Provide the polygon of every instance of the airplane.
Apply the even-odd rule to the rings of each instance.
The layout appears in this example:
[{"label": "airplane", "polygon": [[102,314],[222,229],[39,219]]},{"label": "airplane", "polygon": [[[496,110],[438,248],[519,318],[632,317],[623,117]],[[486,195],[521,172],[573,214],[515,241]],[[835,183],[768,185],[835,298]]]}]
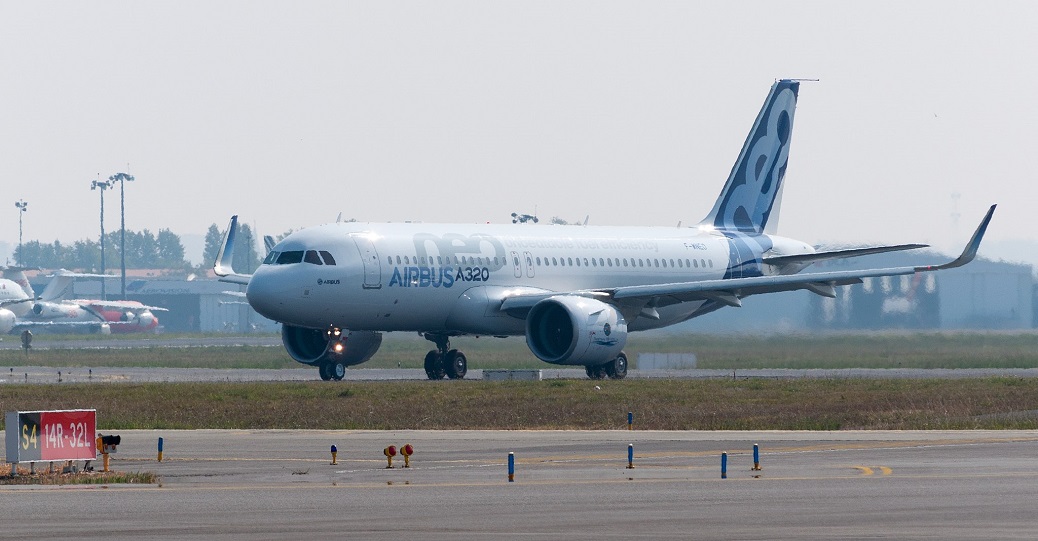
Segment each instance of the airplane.
[{"label": "airplane", "polygon": [[904,275],[955,268],[973,261],[996,206],[991,206],[960,256],[949,262],[925,266],[800,273],[814,262],[926,247],[921,243],[821,251],[804,242],[775,234],[800,80],[783,78],[773,84],[723,188],[707,217],[696,226],[686,228],[486,224],[334,223],[301,229],[277,243],[252,275],[235,273],[232,258],[238,217],[232,216],[213,268],[221,281],[246,285],[246,300],[260,314],[282,324],[282,341],[290,357],[301,363],[317,367],[322,380],[342,380],[347,367],[365,362],[377,352],[384,332],[415,331],[436,345],[425,356],[424,368],[429,379],[462,379],[467,371],[467,357],[449,344],[456,336],[525,336],[530,351],[544,363],[585,367],[587,377],[622,379],[629,369],[624,349],[628,333],[665,327],[727,307],[740,307],[745,296],[803,289],[825,297],[836,297],[835,287],[863,282],[863,278]]},{"label": "airplane", "polygon": [[4,271],[5,278],[0,279],[0,332],[7,333],[26,329],[35,330],[88,330],[104,334],[149,331],[158,327],[158,319],[153,312],[167,310],[164,308],[145,305],[137,301],[70,299],[63,298],[76,278],[105,278],[109,275],[73,273],[62,269],[55,272],[42,293],[38,297],[26,278],[22,269],[10,268]]}]

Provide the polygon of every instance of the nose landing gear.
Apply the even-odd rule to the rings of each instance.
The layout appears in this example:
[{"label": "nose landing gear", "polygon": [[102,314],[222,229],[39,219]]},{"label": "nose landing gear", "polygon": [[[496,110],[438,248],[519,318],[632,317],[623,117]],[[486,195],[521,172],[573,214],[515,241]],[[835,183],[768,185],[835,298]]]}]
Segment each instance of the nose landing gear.
[{"label": "nose landing gear", "polygon": [[319,372],[321,379],[326,381],[333,380],[339,381],[344,378],[346,370],[346,365],[342,358],[342,354],[345,352],[346,344],[346,339],[341,329],[334,327],[330,327],[324,332],[328,341],[328,345],[326,353],[318,365]]}]

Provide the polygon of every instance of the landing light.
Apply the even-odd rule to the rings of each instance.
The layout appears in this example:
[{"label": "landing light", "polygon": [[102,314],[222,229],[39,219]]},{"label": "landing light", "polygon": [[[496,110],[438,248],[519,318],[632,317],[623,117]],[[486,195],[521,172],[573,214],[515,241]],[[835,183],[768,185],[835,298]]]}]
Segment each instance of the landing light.
[{"label": "landing light", "polygon": [[333,346],[333,351],[336,353],[341,353],[345,350],[345,346],[342,341],[337,341]]}]

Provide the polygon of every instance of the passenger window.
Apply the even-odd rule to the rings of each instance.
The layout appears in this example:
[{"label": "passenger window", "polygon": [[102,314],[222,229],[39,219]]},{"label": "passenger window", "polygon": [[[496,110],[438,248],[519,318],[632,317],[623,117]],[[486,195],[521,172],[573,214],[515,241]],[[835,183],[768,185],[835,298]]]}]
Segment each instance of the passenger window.
[{"label": "passenger window", "polygon": [[667,260],[665,259],[663,259],[662,267],[665,268],[667,268]]},{"label": "passenger window", "polygon": [[680,259],[677,260],[679,269],[684,267],[684,262]]},{"label": "passenger window", "polygon": [[583,265],[586,267],[588,266],[588,260],[589,259],[585,258],[584,259]]},{"label": "passenger window", "polygon": [[672,258],[670,261],[671,267],[674,267],[675,266],[675,262]]},{"label": "passenger window", "polygon": [[597,260],[594,258],[591,259],[592,266],[597,267]]},{"label": "passenger window", "polygon": [[692,264],[693,262],[695,268],[697,268],[699,267],[698,262],[699,261],[693,260],[692,259]]},{"label": "passenger window", "polygon": [[567,258],[567,262],[569,266],[573,266],[573,262],[572,258]]},{"label": "passenger window", "polygon": [[537,266],[541,266],[541,259],[538,255],[536,258],[536,262]]},{"label": "passenger window", "polygon": [[316,250],[309,250],[305,252],[304,261],[307,263],[318,265],[322,265],[323,264]]},{"label": "passenger window", "polygon": [[704,260],[702,260],[702,265],[705,269],[706,265],[706,261]]},{"label": "passenger window", "polygon": [[604,268],[605,264],[603,258],[598,258],[599,266],[603,266]]},{"label": "passenger window", "polygon": [[558,264],[558,262],[556,258],[554,256],[552,259],[552,264],[553,266],[557,266]]},{"label": "passenger window", "polygon": [[398,256],[396,256],[396,264],[398,265],[402,264],[401,258],[398,254]]},{"label": "passenger window", "polygon": [[624,267],[628,267],[628,260],[629,259],[625,258],[623,260],[623,265]]},{"label": "passenger window", "polygon": [[613,260],[611,259],[606,259],[608,266],[611,267],[613,266]]},{"label": "passenger window", "polygon": [[286,264],[291,264],[298,263],[302,262],[304,251],[285,251],[278,255],[277,264],[281,265]]}]

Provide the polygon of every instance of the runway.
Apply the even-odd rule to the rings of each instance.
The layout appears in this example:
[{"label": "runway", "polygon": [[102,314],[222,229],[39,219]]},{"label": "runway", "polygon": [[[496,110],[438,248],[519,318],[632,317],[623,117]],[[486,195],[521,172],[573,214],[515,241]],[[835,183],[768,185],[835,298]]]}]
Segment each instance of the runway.
[{"label": "runway", "polygon": [[[900,539],[1030,539],[1034,537],[1034,502],[1038,496],[1038,466],[1034,459],[1038,431],[830,432],[474,431],[127,431],[111,465],[118,471],[152,471],[161,476],[161,485],[129,487],[0,488],[5,509],[4,536],[14,539],[72,538],[89,539],[314,539],[337,538],[372,539],[773,539],[893,538]],[[411,468],[387,468],[382,448],[409,443],[415,447]],[[762,471],[752,471],[752,443],[760,444]],[[515,482],[507,482],[507,453],[515,452]],[[720,452],[729,452],[728,479],[720,479]],[[156,444],[161,435],[165,444],[164,462],[156,462]],[[627,469],[627,444],[634,445],[634,469]],[[338,465],[331,465],[330,445],[338,446]]]},{"label": "runway", "polygon": [[[259,382],[320,381],[317,368],[302,368],[271,369],[94,367],[59,368],[36,366],[0,367],[0,385],[15,384],[184,382]],[[756,378],[779,379],[832,379],[851,378],[882,379],[893,378],[900,379],[923,378],[948,379],[1001,376],[1006,377],[1038,377],[1038,369],[742,369],[738,370],[696,369],[639,370],[634,368],[628,372],[628,379],[751,379]],[[329,384],[369,381],[428,380],[423,369],[348,368],[343,381]],[[584,369],[560,368],[545,368],[540,370],[542,379],[587,379]],[[470,368],[466,380],[482,380],[484,371]]]}]

